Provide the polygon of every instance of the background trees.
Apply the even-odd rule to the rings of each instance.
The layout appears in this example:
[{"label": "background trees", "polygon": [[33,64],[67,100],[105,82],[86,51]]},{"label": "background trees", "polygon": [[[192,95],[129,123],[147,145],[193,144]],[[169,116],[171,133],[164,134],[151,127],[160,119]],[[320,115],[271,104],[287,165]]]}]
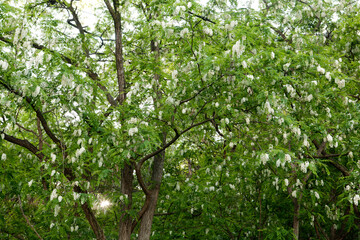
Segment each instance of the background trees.
[{"label": "background trees", "polygon": [[38,238],[43,239],[84,238],[111,239],[172,239],[176,238],[237,239],[287,239],[292,238],[354,239],[358,234],[359,221],[358,156],[358,115],[359,25],[357,1],[262,1],[258,10],[237,7],[236,2],[210,1],[204,6],[196,2],[170,1],[105,1],[97,6],[95,24],[87,23],[78,1],[58,1],[47,2],[35,1],[28,3],[14,1],[1,3],[0,52],[1,118],[1,209],[0,236],[19,239]]}]

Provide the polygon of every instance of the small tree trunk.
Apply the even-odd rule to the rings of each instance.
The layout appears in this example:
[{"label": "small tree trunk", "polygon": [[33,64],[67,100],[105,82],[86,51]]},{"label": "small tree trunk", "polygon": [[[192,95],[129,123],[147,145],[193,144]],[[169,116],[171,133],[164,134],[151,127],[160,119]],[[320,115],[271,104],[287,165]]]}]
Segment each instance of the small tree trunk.
[{"label": "small tree trunk", "polygon": [[[148,195],[149,200],[149,204],[147,209],[143,215],[141,219],[139,233],[138,240],[146,240],[150,239],[151,232],[151,228],[156,208],[158,196],[159,194],[161,182],[163,174],[163,168],[165,157],[165,151],[164,151],[154,157],[154,162],[152,175],[152,179],[151,179],[153,184],[150,190],[151,191],[149,197]],[[163,140],[163,144],[165,141],[166,135],[164,132],[162,135]]]},{"label": "small tree trunk", "polygon": [[294,240],[298,240],[299,238],[299,227],[300,215],[299,217],[300,211],[300,206],[298,200],[295,198],[293,198],[294,210],[293,222],[293,226]]},{"label": "small tree trunk", "polygon": [[148,240],[150,239],[151,231],[152,224],[154,215],[156,208],[159,191],[155,191],[151,193],[151,196],[149,196],[149,204],[147,209],[142,217],[139,230],[138,240]]},{"label": "small tree trunk", "polygon": [[81,205],[81,209],[82,208],[89,223],[92,229],[96,236],[96,239],[99,240],[104,240],[106,239],[104,233],[102,229],[98,223],[93,212],[87,202]]},{"label": "small tree trunk", "polygon": [[133,174],[134,168],[133,164],[129,163],[125,163],[123,169],[122,168],[121,185],[121,191],[127,198],[123,204],[122,205],[119,230],[119,240],[130,240],[131,236],[132,228],[132,219],[128,212],[132,207],[132,202],[133,180]]}]

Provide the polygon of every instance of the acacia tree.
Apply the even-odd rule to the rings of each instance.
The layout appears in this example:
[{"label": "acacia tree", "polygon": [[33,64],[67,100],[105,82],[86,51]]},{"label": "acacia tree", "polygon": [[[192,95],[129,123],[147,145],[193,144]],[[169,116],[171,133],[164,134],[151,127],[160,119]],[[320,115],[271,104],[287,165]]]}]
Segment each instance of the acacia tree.
[{"label": "acacia tree", "polygon": [[[7,217],[0,223],[1,235],[16,238],[87,238],[150,239],[154,215],[159,216],[154,225],[153,237],[161,239],[187,236],[196,238],[205,233],[207,238],[296,238],[322,237],[328,239],[354,237],[358,230],[357,145],[358,93],[358,78],[357,21],[352,21],[358,9],[357,1],[263,1],[259,11],[236,7],[236,2],[209,1],[206,7],[192,1],[104,1],[97,11],[96,26],[86,26],[76,1],[55,0],[13,4],[1,3],[0,46],[2,50],[0,75],[1,95],[1,201],[4,205],[0,213]],[[166,182],[160,190],[164,170]],[[102,207],[106,203],[111,205],[105,211]]]}]

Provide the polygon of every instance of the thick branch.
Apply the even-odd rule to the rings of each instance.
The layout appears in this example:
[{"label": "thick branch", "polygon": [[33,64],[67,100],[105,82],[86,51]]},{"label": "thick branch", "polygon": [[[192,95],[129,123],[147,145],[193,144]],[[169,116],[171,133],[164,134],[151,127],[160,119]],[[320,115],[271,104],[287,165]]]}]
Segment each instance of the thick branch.
[{"label": "thick branch", "polygon": [[331,165],[332,165],[337,169],[345,176],[350,176],[350,173],[348,169],[344,166],[335,161],[336,160],[330,159],[330,161],[329,161]]},{"label": "thick branch", "polygon": [[41,160],[41,161],[45,159],[45,155],[39,151],[36,147],[27,140],[25,139],[19,139],[15,137],[8,135],[2,131],[1,130],[1,134],[4,134],[4,138],[5,140],[14,144],[25,148],[28,150]]}]

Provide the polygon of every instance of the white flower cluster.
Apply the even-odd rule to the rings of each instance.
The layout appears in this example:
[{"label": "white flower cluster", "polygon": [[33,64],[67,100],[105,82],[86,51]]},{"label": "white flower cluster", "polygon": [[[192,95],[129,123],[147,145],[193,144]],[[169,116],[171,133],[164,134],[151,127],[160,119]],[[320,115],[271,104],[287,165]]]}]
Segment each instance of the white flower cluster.
[{"label": "white flower cluster", "polygon": [[235,56],[240,57],[242,55],[245,50],[245,46],[241,44],[240,40],[238,40],[232,48],[232,51],[233,55],[237,55]]},{"label": "white flower cluster", "polygon": [[174,13],[174,15],[178,15],[180,12],[180,14],[184,12],[186,9],[186,7],[184,6],[176,6]]},{"label": "white flower cluster", "polygon": [[284,181],[285,186],[288,186],[289,185],[289,181],[290,180],[286,179]]},{"label": "white flower cluster", "polygon": [[7,157],[7,156],[4,152],[1,156],[1,160],[5,161]]},{"label": "white flower cluster", "polygon": [[74,200],[76,200],[80,197],[80,193],[74,192],[73,191],[73,196]]},{"label": "white flower cluster", "polygon": [[274,109],[271,107],[269,101],[268,103],[268,99],[265,103],[264,107],[266,112],[270,114],[274,114]]},{"label": "white flower cluster", "polygon": [[291,64],[291,62],[287,63],[283,65],[283,69],[286,71],[288,71]]},{"label": "white flower cluster", "polygon": [[72,231],[70,232],[77,231],[78,231],[79,227],[78,225],[75,225],[75,227],[73,226],[71,226],[70,230]]},{"label": "white flower cluster", "polygon": [[239,23],[236,21],[231,21],[230,24],[226,24],[225,27],[225,29],[229,31],[233,30],[233,28]]},{"label": "white flower cluster", "polygon": [[305,162],[304,162],[300,164],[300,168],[302,172],[307,173],[307,170],[309,166],[309,162],[307,161]]},{"label": "white flower cluster", "polygon": [[360,197],[357,193],[353,198],[353,202],[357,207],[358,205],[358,203],[360,199]]},{"label": "white flower cluster", "polygon": [[136,133],[138,133],[138,128],[136,127],[132,128],[130,128],[128,132],[129,136],[132,136]]},{"label": "white flower cluster", "polygon": [[343,79],[344,80],[335,79],[335,83],[339,85],[338,86],[340,89],[345,87],[345,80]]},{"label": "white flower cluster", "polygon": [[304,142],[303,143],[304,147],[310,147],[310,142],[309,144],[307,135],[302,136],[304,137]]},{"label": "white flower cluster", "polygon": [[274,59],[275,57],[275,53],[273,52],[271,52],[271,59]]},{"label": "white flower cluster", "polygon": [[260,156],[260,158],[261,162],[265,165],[269,160],[269,154],[265,153],[262,153]]},{"label": "white flower cluster", "polygon": [[77,158],[85,152],[85,148],[83,147],[79,148],[81,149],[77,149],[75,154]]},{"label": "white flower cluster", "polygon": [[309,102],[313,99],[313,95],[311,94],[305,97],[305,101]]},{"label": "white flower cluster", "polygon": [[214,35],[213,34],[213,30],[209,28],[205,27],[203,30],[205,34],[206,34],[210,36]]},{"label": "white flower cluster", "polygon": [[325,74],[325,69],[323,68],[319,65],[317,68],[317,71],[322,74]]},{"label": "white flower cluster", "polygon": [[61,207],[58,205],[56,205],[54,211],[54,216],[56,217],[57,216],[59,212]]},{"label": "white flower cluster", "polygon": [[0,60],[0,65],[3,70],[7,70],[7,69],[9,65],[6,61]]},{"label": "white flower cluster", "polygon": [[180,31],[180,35],[183,39],[185,35],[189,33],[189,29],[187,28],[185,28]]},{"label": "white flower cluster", "polygon": [[287,91],[290,95],[291,97],[295,97],[296,93],[295,89],[291,86],[293,85],[287,84],[285,86]]},{"label": "white flower cluster", "polygon": [[52,192],[50,197],[50,201],[51,201],[56,198],[57,198],[58,194],[57,196],[57,189],[55,188]]}]

